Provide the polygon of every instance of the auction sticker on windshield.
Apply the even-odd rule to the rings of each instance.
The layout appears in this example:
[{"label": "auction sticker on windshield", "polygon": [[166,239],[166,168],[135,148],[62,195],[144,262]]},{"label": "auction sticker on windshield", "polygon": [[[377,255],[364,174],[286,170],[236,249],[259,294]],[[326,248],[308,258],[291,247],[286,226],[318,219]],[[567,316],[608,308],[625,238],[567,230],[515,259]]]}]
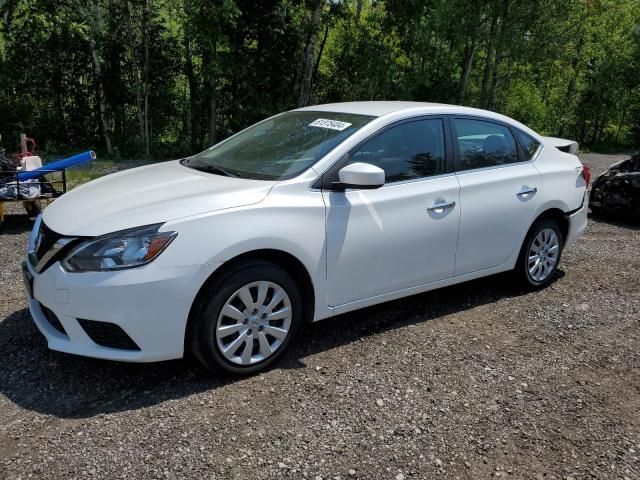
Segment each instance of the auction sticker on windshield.
[{"label": "auction sticker on windshield", "polygon": [[353,124],[345,122],[335,120],[325,119],[318,119],[309,124],[309,126],[323,128],[331,129],[339,131],[343,131]]}]

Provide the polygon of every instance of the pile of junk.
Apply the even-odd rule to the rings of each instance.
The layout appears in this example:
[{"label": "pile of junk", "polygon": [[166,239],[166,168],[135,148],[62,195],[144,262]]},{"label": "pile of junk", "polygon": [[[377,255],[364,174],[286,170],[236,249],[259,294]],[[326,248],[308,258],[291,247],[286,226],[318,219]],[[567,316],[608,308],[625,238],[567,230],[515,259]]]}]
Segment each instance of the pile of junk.
[{"label": "pile of junk", "polygon": [[589,206],[593,214],[603,218],[607,218],[618,221],[634,223],[640,222],[640,149],[627,159],[613,165],[599,176],[594,182],[591,188]]},{"label": "pile of junk", "polygon": [[35,153],[36,145],[34,140],[22,134],[20,141],[20,152],[10,155],[0,145],[0,229],[5,221],[5,203],[10,202],[21,202],[27,214],[31,217],[37,216],[47,204],[66,192],[67,188],[66,168],[89,162],[96,158],[95,152],[89,151],[45,164],[43,164],[41,157]]}]

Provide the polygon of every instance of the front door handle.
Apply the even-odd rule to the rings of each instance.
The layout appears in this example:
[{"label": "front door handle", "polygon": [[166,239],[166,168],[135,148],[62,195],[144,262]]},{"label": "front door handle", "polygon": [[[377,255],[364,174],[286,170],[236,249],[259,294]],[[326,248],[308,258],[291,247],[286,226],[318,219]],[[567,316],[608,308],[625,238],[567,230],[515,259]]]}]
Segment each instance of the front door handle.
[{"label": "front door handle", "polygon": [[437,213],[441,213],[446,209],[455,207],[456,203],[455,201],[450,201],[448,202],[444,201],[440,203],[435,203],[435,204],[427,208],[428,211],[433,211]]},{"label": "front door handle", "polygon": [[535,187],[531,187],[523,186],[522,190],[517,193],[518,196],[527,196],[525,195],[533,194],[537,192],[537,188]]}]

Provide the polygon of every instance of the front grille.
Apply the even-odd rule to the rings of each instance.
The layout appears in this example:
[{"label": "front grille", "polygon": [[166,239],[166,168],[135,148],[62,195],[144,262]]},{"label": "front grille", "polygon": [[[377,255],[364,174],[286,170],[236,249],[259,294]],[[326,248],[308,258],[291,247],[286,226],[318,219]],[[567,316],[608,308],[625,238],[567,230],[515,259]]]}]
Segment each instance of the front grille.
[{"label": "front grille", "polygon": [[28,253],[28,260],[39,274],[44,271],[57,261],[62,259],[69,251],[86,237],[66,237],[50,229],[45,223],[41,221],[35,241],[34,250]]},{"label": "front grille", "polygon": [[46,226],[44,222],[40,222],[40,228],[38,233],[38,237],[40,240],[34,253],[39,261],[44,254],[51,249],[56,242],[64,236],[57,233]]},{"label": "front grille", "polygon": [[44,315],[51,326],[61,333],[67,335],[65,330],[59,319],[53,311],[41,304],[40,303],[40,307]]},{"label": "front grille", "polygon": [[83,319],[77,319],[80,324],[90,338],[97,344],[105,347],[126,350],[132,350],[139,351],[140,347],[131,339],[121,327],[113,323]]}]

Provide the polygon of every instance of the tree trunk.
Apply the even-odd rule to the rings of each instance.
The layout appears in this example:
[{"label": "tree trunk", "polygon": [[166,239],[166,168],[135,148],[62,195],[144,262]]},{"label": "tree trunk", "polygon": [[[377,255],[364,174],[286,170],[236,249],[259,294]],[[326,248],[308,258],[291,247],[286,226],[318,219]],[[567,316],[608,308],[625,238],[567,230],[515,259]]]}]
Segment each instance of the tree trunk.
[{"label": "tree trunk", "polygon": [[102,125],[103,135],[107,152],[110,156],[112,153],[112,145],[109,125],[106,113],[106,96],[103,83],[101,66],[96,43],[92,36],[89,41],[93,66],[96,77],[97,97],[98,97],[99,117]]},{"label": "tree trunk", "polygon": [[481,86],[480,105],[483,106],[486,104],[488,92],[491,70],[492,64],[494,60],[495,40],[495,31],[498,18],[498,14],[495,13],[492,20],[487,41],[488,43],[484,69]]},{"label": "tree trunk", "polygon": [[356,12],[355,19],[356,23],[359,23],[360,20],[363,7],[363,0],[357,0],[356,8]]},{"label": "tree trunk", "polygon": [[470,76],[472,70],[474,57],[476,49],[475,37],[467,47],[465,53],[465,58],[461,80],[459,95],[459,103],[464,104]]},{"label": "tree trunk", "polygon": [[139,60],[136,51],[137,53],[138,48],[136,44],[134,34],[134,27],[132,10],[130,1],[127,1],[128,26],[127,30],[129,53],[135,85],[136,109],[139,132],[139,139],[144,139],[144,122],[143,113],[142,90],[141,86],[142,80],[140,70]]},{"label": "tree trunk", "polygon": [[[99,117],[106,149],[108,154],[112,155],[112,145],[109,122],[107,118],[106,95],[104,87],[100,57],[97,44],[95,38],[99,34],[98,27],[100,24],[100,12],[98,8],[94,13],[87,9],[93,7],[99,8],[92,4],[88,6],[84,5],[78,0],[76,3],[77,10],[90,27],[88,38],[92,62],[96,79],[96,93],[99,113]],[[91,16],[95,13],[95,18]]]},{"label": "tree trunk", "polygon": [[578,136],[578,140],[581,144],[582,143],[586,141],[587,128],[586,121],[586,116],[584,113],[580,118],[580,123]]},{"label": "tree trunk", "polygon": [[603,140],[603,135],[605,126],[607,122],[608,102],[605,102],[604,109],[603,107],[602,113],[597,119],[596,124],[596,128],[594,134],[594,144],[600,144]]},{"label": "tree trunk", "polygon": [[629,88],[626,100],[624,101],[623,106],[621,118],[619,123],[618,126],[615,137],[615,143],[618,144],[621,131],[622,128],[624,124],[627,111],[632,92],[632,88]]},{"label": "tree trunk", "polygon": [[210,82],[210,95],[209,108],[210,112],[209,125],[209,144],[213,146],[216,142],[217,128],[217,95],[215,89],[215,82],[212,76]]},{"label": "tree trunk", "polygon": [[490,110],[494,110],[496,105],[497,95],[497,87],[499,82],[500,72],[500,67],[502,60],[502,53],[501,48],[496,49],[494,63],[492,73],[491,85],[486,107]]},{"label": "tree trunk", "polygon": [[[203,51],[202,60],[203,69],[206,73],[204,81],[207,88],[208,110],[209,115],[208,119],[207,138],[209,146],[215,144],[217,132],[217,100],[216,83],[217,85],[216,70],[217,52],[218,40],[216,36],[212,40],[212,46]],[[237,103],[242,103],[242,100]]]},{"label": "tree trunk", "polygon": [[314,82],[318,72],[320,63],[324,50],[325,45],[328,37],[329,29],[329,23],[327,23],[323,37],[315,63],[312,75],[312,79],[311,84]]},{"label": "tree trunk", "polygon": [[[512,63],[507,63],[506,75],[502,75],[502,84],[501,91],[505,92],[509,92],[511,87],[511,83],[513,76],[513,67]],[[504,107],[506,95],[500,96],[500,101],[496,101],[495,111],[501,112]],[[504,71],[504,65],[503,68]]]},{"label": "tree trunk", "polygon": [[149,106],[150,86],[149,81],[150,59],[150,49],[149,45],[150,41],[150,30],[149,26],[151,19],[151,0],[145,0],[144,23],[143,31],[144,33],[144,61],[143,74],[144,78],[143,89],[143,99],[144,103],[143,116],[143,126],[144,124],[143,134],[145,157],[147,160],[150,156],[150,133],[149,110]]},{"label": "tree trunk", "polygon": [[185,74],[187,78],[189,89],[189,100],[190,110],[189,114],[190,122],[190,143],[191,153],[194,153],[200,149],[200,141],[198,133],[197,101],[198,95],[198,83],[196,78],[193,64],[191,40],[185,32],[185,53],[186,57],[185,68]]},{"label": "tree trunk", "polygon": [[510,0],[503,0],[503,6],[500,24],[499,26],[498,39],[496,44],[494,62],[492,72],[491,84],[487,102],[487,108],[490,110],[494,110],[497,102],[497,88],[500,77],[500,69],[503,58],[503,53],[506,42],[508,27]]},{"label": "tree trunk", "polygon": [[323,3],[322,0],[316,0],[312,14],[309,34],[304,53],[304,70],[298,105],[299,107],[303,107],[309,105],[311,94],[312,80],[314,65],[314,53],[318,27],[320,23]]},{"label": "tree trunk", "polygon": [[[569,73],[570,77],[565,96],[566,101],[562,106],[562,113],[566,112],[570,107],[572,105],[575,94],[576,86],[576,82],[580,77],[582,65],[579,60],[581,58],[584,45],[584,38],[581,36],[578,40],[578,44],[573,58],[571,62],[571,70]],[[566,120],[561,122],[558,134],[560,137],[564,137],[566,128],[568,127]],[[584,132],[584,123],[583,124],[581,136]]]},{"label": "tree trunk", "polygon": [[67,135],[66,118],[64,108],[63,91],[63,84],[64,72],[62,72],[61,67],[62,63],[60,59],[60,51],[56,49],[57,62],[56,63],[53,77],[54,91],[57,114],[60,123],[61,133],[65,138]]}]

